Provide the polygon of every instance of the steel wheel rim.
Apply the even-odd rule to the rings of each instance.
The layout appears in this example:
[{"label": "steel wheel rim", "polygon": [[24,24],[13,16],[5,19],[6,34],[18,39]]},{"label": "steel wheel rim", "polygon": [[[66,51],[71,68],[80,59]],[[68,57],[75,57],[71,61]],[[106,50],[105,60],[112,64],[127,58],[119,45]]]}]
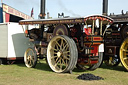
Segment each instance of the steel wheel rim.
[{"label": "steel wheel rim", "polygon": [[68,65],[70,61],[70,47],[67,41],[62,37],[57,36],[59,37],[58,38],[52,39],[50,42],[50,46],[48,52],[49,50],[49,55],[48,56],[50,57],[48,57],[50,60],[50,64],[52,69],[56,72],[62,72],[68,68]]},{"label": "steel wheel rim", "polygon": [[25,57],[25,63],[27,67],[32,67],[34,65],[35,59],[35,54],[33,50],[29,48],[29,49],[26,50]]},{"label": "steel wheel rim", "polygon": [[126,39],[125,39],[120,48],[120,58],[121,62],[126,69],[128,70],[128,38]]}]

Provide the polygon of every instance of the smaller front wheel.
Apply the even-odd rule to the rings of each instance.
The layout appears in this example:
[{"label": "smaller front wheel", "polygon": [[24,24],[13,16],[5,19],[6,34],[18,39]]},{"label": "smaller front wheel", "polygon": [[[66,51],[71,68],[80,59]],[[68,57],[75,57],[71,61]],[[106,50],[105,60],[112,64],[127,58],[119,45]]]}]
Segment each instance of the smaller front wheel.
[{"label": "smaller front wheel", "polygon": [[25,52],[24,56],[24,60],[25,64],[28,68],[34,68],[36,66],[37,62],[37,57],[35,49],[31,48],[28,48]]}]

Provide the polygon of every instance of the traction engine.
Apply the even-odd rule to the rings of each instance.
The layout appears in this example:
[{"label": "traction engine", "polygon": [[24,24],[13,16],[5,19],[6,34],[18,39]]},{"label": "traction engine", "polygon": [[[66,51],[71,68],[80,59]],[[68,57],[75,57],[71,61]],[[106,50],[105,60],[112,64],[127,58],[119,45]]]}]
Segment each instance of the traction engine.
[{"label": "traction engine", "polygon": [[107,30],[104,37],[105,45],[104,61],[106,65],[112,66],[116,66],[121,62],[125,69],[128,71],[128,55],[127,57],[128,49],[128,44],[127,46],[128,40],[127,42],[128,38],[128,31],[127,18],[124,19],[123,17],[115,17],[114,20],[114,22]]},{"label": "traction engine", "polygon": [[110,24],[114,21],[110,18],[105,16],[98,15],[94,15],[94,16],[83,17],[77,18],[68,18],[50,19],[30,20],[23,20],[19,22],[19,24],[24,25],[32,25],[36,24],[43,25],[43,28],[41,28],[42,26],[38,28],[31,29],[26,29],[25,34],[34,44],[34,47],[31,47],[26,50],[24,57],[25,65],[30,68],[36,66],[37,60],[45,58],[50,67],[54,72],[61,73],[66,72],[70,72],[76,67],[80,69],[87,70],[94,70],[99,67],[102,61],[103,57],[104,48],[103,47],[103,35],[105,32],[108,26],[106,26]]}]

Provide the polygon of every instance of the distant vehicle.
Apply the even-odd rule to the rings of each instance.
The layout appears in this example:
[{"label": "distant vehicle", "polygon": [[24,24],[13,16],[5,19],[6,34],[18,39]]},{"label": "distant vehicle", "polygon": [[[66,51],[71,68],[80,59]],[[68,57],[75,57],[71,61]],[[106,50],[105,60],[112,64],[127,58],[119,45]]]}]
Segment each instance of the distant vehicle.
[{"label": "distant vehicle", "polygon": [[[12,64],[16,61],[18,60],[19,61],[23,61],[24,57],[23,58],[24,54],[24,50],[27,49],[30,43],[28,39],[27,40],[24,36],[23,30],[21,25],[18,24],[19,20],[28,19],[33,19],[33,18],[14,8],[8,5],[7,4],[1,3],[2,7],[0,7],[0,64],[6,64],[4,63]],[[18,28],[20,29],[17,29]]]},{"label": "distant vehicle", "polygon": [[19,61],[23,61],[24,57],[24,50],[25,50],[29,47],[31,47],[28,45],[32,45],[32,43],[30,44],[29,40],[24,37],[24,35],[23,31],[22,26],[17,23],[9,22],[7,23],[0,23],[0,64],[4,64],[6,63],[11,64],[18,60]]},{"label": "distant vehicle", "polygon": [[122,14],[115,16],[117,15],[113,15],[109,16],[112,17],[114,19],[114,23],[109,27],[105,33],[104,39],[105,43],[104,41],[105,47],[104,45],[105,49],[104,47],[105,50],[104,57],[105,64],[111,66],[116,66],[121,62],[123,66],[124,66],[127,71],[128,71],[128,53],[127,55],[128,51],[128,14],[126,13],[127,14]]}]

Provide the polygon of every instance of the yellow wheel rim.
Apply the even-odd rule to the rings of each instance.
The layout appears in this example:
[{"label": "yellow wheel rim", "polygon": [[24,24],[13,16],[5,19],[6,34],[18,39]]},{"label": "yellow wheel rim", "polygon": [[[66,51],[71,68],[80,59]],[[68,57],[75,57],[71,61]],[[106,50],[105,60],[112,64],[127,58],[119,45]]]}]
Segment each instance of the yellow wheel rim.
[{"label": "yellow wheel rim", "polygon": [[120,58],[122,65],[126,68],[124,69],[128,70],[128,38],[126,38],[123,42],[120,48]]}]

